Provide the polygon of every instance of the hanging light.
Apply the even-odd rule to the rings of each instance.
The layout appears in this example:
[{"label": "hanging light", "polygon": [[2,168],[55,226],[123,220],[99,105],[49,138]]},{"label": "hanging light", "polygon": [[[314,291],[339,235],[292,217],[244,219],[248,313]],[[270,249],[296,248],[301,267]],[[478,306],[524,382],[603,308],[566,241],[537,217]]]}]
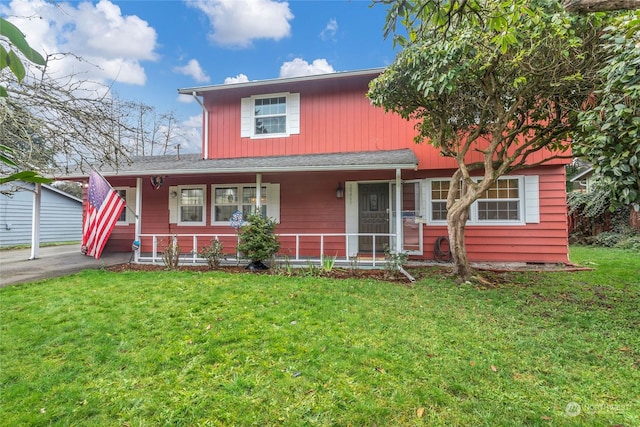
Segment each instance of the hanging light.
[{"label": "hanging light", "polygon": [[336,198],[338,199],[342,199],[344,196],[344,189],[341,184],[339,181],[338,186],[336,189]]}]

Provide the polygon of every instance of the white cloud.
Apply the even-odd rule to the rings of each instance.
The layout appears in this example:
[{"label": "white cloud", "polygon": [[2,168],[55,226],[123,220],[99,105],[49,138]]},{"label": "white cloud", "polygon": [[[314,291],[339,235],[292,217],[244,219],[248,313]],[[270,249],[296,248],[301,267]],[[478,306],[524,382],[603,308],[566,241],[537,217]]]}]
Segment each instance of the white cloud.
[{"label": "white cloud", "polygon": [[27,35],[27,40],[33,48],[44,54],[57,54],[47,67],[53,75],[62,76],[77,74],[79,79],[106,82],[114,80],[124,83],[143,85],[146,81],[146,74],[142,62],[156,60],[157,33],[147,22],[135,16],[123,16],[119,7],[108,0],[101,0],[95,4],[88,2],[79,3],[76,8],[74,3],[55,3],[42,0],[15,0],[8,4],[1,5],[0,10],[5,16],[32,17],[28,19],[9,18]]},{"label": "white cloud", "polygon": [[225,78],[224,83],[225,84],[243,83],[249,81],[248,77],[244,74],[241,73],[234,77],[229,77]]},{"label": "white cloud", "polygon": [[325,27],[320,34],[321,39],[324,40],[331,40],[335,41],[335,37],[337,33],[338,29],[338,24],[336,18],[331,18]]},{"label": "white cloud", "polygon": [[186,65],[179,67],[175,67],[173,70],[174,72],[192,77],[196,81],[200,83],[205,83],[210,81],[210,77],[204,72],[197,60],[191,59]]},{"label": "white cloud", "polygon": [[279,40],[290,35],[291,28],[289,23],[294,17],[287,2],[282,2],[271,0],[195,0],[197,1],[186,3],[197,8],[207,15],[213,29],[208,37],[215,43],[223,46],[244,48],[252,46],[252,41],[256,39],[268,39]]},{"label": "white cloud", "polygon": [[156,31],[144,21],[136,16],[122,16],[120,7],[107,0],[100,0],[97,4],[85,3],[79,3],[77,10],[71,10],[71,15],[75,25],[75,30],[69,38],[69,44],[76,49],[71,50],[81,55],[99,53],[103,56],[110,58],[130,58],[136,60],[154,60],[156,56],[154,49],[156,45]]},{"label": "white cloud", "polygon": [[196,115],[188,117],[188,119],[180,123],[178,128],[181,138],[178,140],[181,146],[179,151],[182,153],[200,153],[202,149],[202,115]]},{"label": "white cloud", "polygon": [[295,58],[294,60],[283,63],[280,69],[280,78],[302,76],[320,74],[331,73],[335,72],[334,68],[328,63],[326,59],[315,59],[311,64],[300,58]]},{"label": "white cloud", "polygon": [[186,104],[189,104],[195,101],[192,95],[190,95],[178,94],[177,99],[178,102]]},{"label": "white cloud", "polygon": [[184,121],[182,122],[182,126],[188,127],[190,128],[194,128],[198,130],[202,127],[202,116],[200,115],[193,115],[195,116],[191,116]]}]

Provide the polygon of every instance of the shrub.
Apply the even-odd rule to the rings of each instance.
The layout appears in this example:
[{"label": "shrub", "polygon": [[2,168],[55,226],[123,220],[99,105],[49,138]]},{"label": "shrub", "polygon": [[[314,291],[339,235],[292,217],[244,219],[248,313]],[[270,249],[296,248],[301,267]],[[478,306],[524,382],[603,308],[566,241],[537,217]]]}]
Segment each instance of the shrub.
[{"label": "shrub", "polygon": [[617,248],[636,251],[640,251],[640,234],[636,235],[634,235],[618,242],[615,246]]},{"label": "shrub", "polygon": [[385,253],[385,270],[388,277],[394,278],[402,266],[407,262],[408,258],[408,254],[403,252],[397,253],[392,252],[390,247],[386,244],[384,249]]},{"label": "shrub", "polygon": [[609,247],[614,247],[619,243],[629,237],[621,233],[607,232],[603,232],[588,239],[591,244],[598,246]]},{"label": "shrub", "polygon": [[165,266],[169,269],[177,269],[179,265],[180,247],[177,242],[177,238],[173,238],[167,245],[163,251],[162,255],[162,259]]},{"label": "shrub", "polygon": [[223,244],[217,238],[212,240],[209,246],[202,247],[199,253],[202,258],[205,258],[210,269],[218,269],[220,266],[222,260],[225,259],[225,255],[223,252]]},{"label": "shrub", "polygon": [[598,218],[605,212],[609,210],[610,204],[610,189],[603,186],[596,185],[593,190],[586,192],[570,192],[567,196],[567,200],[570,214],[576,212],[581,212],[582,215],[589,218]]},{"label": "shrub", "polygon": [[280,245],[278,237],[275,233],[276,222],[269,218],[264,218],[259,214],[252,214],[247,217],[247,223],[240,228],[239,233],[239,242],[237,248],[238,252],[253,263],[257,263],[270,259],[278,252]]},{"label": "shrub", "polygon": [[636,232],[629,226],[631,211],[628,206],[620,206],[615,208],[611,205],[609,188],[600,183],[587,193],[574,192],[568,193],[567,200],[572,223],[570,231],[571,243],[587,243],[600,246],[612,247],[628,238]]}]

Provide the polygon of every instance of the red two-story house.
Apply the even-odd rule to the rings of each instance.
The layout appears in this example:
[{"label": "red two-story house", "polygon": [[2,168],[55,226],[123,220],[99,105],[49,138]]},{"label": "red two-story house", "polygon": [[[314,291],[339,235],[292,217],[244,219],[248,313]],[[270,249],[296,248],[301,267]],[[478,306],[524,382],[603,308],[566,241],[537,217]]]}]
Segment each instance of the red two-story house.
[{"label": "red two-story house", "polygon": [[[161,251],[172,238],[177,240],[186,261],[198,261],[197,252],[214,238],[221,239],[228,254],[235,253],[236,231],[230,221],[234,212],[248,213],[257,210],[277,221],[282,256],[304,261],[337,256],[337,261],[374,261],[383,254],[385,245],[420,259],[434,259],[434,244],[439,236],[446,236],[446,195],[455,164],[427,143],[415,144],[414,124],[372,105],[366,97],[369,82],[383,71],[378,69],[180,89],[178,93],[192,95],[203,108],[202,154],[140,158],[117,170],[101,171],[132,208],[123,213],[104,251],[130,250],[134,239],[142,243],[135,259],[161,261]],[[494,188],[472,206],[467,229],[467,248],[470,261],[568,263],[564,164],[560,159],[544,166],[526,169],[518,174],[500,178]]]}]

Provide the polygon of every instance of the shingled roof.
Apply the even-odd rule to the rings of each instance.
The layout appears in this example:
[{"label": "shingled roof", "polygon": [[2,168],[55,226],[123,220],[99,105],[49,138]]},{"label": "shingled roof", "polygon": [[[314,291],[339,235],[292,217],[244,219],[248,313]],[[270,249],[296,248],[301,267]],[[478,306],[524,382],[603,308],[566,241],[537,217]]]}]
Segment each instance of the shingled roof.
[{"label": "shingled roof", "polygon": [[[303,155],[239,158],[223,159],[202,159],[199,154],[187,154],[181,155],[138,157],[132,159],[130,163],[121,164],[117,169],[110,166],[95,167],[105,176],[178,175],[213,173],[221,174],[242,173],[291,172],[299,171],[372,170],[413,169],[417,167],[418,161],[412,150],[408,149],[397,150]],[[65,176],[65,178],[79,178],[89,176],[85,173]]]}]

